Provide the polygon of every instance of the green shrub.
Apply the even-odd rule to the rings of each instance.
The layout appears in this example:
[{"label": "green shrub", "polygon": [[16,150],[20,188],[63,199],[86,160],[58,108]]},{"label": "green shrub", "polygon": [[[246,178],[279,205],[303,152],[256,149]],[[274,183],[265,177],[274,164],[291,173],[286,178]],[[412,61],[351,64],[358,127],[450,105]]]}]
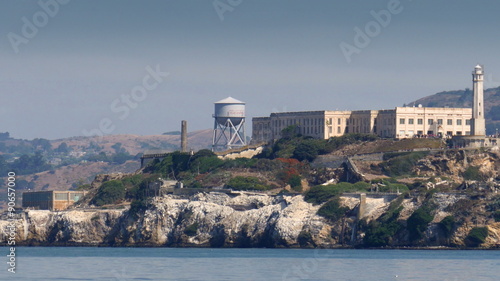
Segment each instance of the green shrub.
[{"label": "green shrub", "polygon": [[353,186],[354,190],[359,191],[366,191],[370,189],[371,188],[371,184],[366,182],[360,181],[353,184]]},{"label": "green shrub", "polygon": [[108,204],[112,204],[120,200],[124,199],[125,195],[125,190],[124,186],[122,182],[117,180],[112,180],[104,183],[101,186],[98,190],[91,203],[97,206],[100,206]]},{"label": "green shrub", "polygon": [[442,230],[446,238],[448,238],[451,236],[453,229],[455,225],[455,220],[453,216],[448,216],[441,220],[441,222],[439,224],[440,229]]},{"label": "green shrub", "polygon": [[[399,215],[403,208],[401,204],[403,201],[404,196],[400,196],[395,200],[393,200],[390,204],[388,209],[386,213],[379,218],[378,220],[370,222],[370,224],[366,226],[365,236],[363,240],[364,245],[368,247],[379,247],[391,245],[394,237],[403,227],[398,221]],[[361,228],[363,226],[360,224]]]},{"label": "green shrub", "polygon": [[191,237],[196,235],[197,234],[198,226],[200,226],[196,222],[186,227],[184,231],[185,234]]},{"label": "green shrub", "polygon": [[297,238],[298,244],[299,242],[300,247],[314,247],[316,246],[313,239],[311,234],[309,232],[302,230],[299,234]]},{"label": "green shrub", "polygon": [[228,183],[227,183],[225,187],[228,188],[235,190],[259,190],[264,191],[269,189],[269,187],[265,185],[258,178],[254,177],[249,177],[237,176],[235,177],[230,179]]},{"label": "green shrub", "polygon": [[421,207],[414,212],[407,220],[407,226],[409,233],[409,237],[410,241],[415,241],[419,240],[423,237],[423,233],[426,231],[429,224],[433,219],[433,217],[430,212],[430,208],[426,207]]},{"label": "green shrub", "polygon": [[388,159],[380,165],[385,174],[392,177],[395,176],[408,175],[412,173],[412,168],[416,165],[418,161],[428,155],[429,152],[415,152],[393,153],[385,153],[388,154],[383,157]]},{"label": "green shrub", "polygon": [[318,185],[320,186],[315,186],[310,189],[305,195],[305,200],[310,203],[316,204],[320,204],[327,201],[332,198],[339,194],[340,194],[340,190],[335,186],[337,185],[328,185],[324,186],[322,185]]},{"label": "green shrub", "polygon": [[221,159],[216,156],[212,156],[208,157],[201,157],[196,159],[191,162],[189,166],[191,171],[195,173],[206,173],[212,171],[216,169],[224,164],[224,160]]},{"label": "green shrub", "polygon": [[349,211],[349,207],[341,207],[340,202],[338,198],[334,198],[326,203],[318,210],[317,214],[333,222],[337,221],[339,219],[343,216],[344,216],[347,211]]},{"label": "green shrub", "polygon": [[469,166],[465,171],[463,174],[464,179],[469,180],[474,180],[479,181],[483,179],[483,177],[481,173],[480,172],[479,167],[473,166]]},{"label": "green shrub", "polygon": [[342,193],[347,192],[364,192],[369,190],[370,184],[362,182],[360,182],[353,184],[346,182],[341,182],[337,184],[325,185],[320,185],[312,187],[305,195],[305,200],[310,203],[316,204],[320,204],[327,201],[336,196]]},{"label": "green shrub", "polygon": [[498,210],[493,213],[493,217],[495,221],[496,222],[500,222],[500,210]]},{"label": "green shrub", "polygon": [[134,218],[137,218],[139,213],[141,213],[148,209],[148,205],[147,200],[143,199],[139,200],[133,200],[131,203],[131,205],[128,213]]},{"label": "green shrub", "polygon": [[472,229],[471,230],[468,235],[464,240],[465,244],[469,247],[477,247],[481,244],[485,242],[485,240],[488,235],[488,231],[487,227],[476,227]]},{"label": "green shrub", "polygon": [[291,188],[295,190],[300,192],[301,190],[302,185],[301,183],[301,179],[300,175],[292,175],[288,181],[288,184],[290,184]]},{"label": "green shrub", "polygon": [[293,152],[293,158],[298,159],[296,160],[302,161],[306,160],[310,162],[311,162],[318,156],[318,152],[320,148],[319,146],[312,141],[304,141],[297,146]]},{"label": "green shrub", "polygon": [[368,226],[367,230],[363,239],[363,244],[367,247],[381,247],[385,246],[390,245],[393,234],[394,235],[393,231],[385,225],[383,225],[376,221],[372,221]]}]

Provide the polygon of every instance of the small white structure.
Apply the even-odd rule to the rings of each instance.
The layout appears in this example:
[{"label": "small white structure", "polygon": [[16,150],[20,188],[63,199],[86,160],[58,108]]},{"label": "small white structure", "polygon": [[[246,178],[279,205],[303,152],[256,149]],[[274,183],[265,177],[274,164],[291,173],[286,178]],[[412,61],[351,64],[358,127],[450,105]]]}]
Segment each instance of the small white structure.
[{"label": "small white structure", "polygon": [[230,149],[236,147],[246,146],[245,126],[244,128],[245,120],[245,103],[229,96],[228,98],[215,102],[214,124],[213,138],[212,149],[213,151]]}]

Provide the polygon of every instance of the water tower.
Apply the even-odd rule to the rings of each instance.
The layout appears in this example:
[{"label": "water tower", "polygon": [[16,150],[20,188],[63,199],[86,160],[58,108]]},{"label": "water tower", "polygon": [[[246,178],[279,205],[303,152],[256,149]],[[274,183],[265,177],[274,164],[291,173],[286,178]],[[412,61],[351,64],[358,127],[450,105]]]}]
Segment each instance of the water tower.
[{"label": "water tower", "polygon": [[214,151],[230,149],[236,147],[246,146],[245,127],[244,129],[245,119],[245,103],[230,97],[216,102],[215,101],[214,125],[212,150]]}]

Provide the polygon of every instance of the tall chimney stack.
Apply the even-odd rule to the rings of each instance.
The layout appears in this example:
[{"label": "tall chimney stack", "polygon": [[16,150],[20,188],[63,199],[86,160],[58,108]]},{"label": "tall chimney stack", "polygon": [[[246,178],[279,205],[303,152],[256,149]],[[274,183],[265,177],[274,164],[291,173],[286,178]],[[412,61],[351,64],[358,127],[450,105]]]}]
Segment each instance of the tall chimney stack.
[{"label": "tall chimney stack", "polygon": [[181,123],[181,152],[187,152],[187,122],[186,120],[182,120]]}]

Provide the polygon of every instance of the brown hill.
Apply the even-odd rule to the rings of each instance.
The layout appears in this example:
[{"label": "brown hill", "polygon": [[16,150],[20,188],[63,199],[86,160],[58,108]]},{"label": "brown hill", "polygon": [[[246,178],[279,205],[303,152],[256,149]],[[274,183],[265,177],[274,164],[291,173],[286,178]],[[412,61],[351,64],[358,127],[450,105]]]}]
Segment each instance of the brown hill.
[{"label": "brown hill", "polygon": [[[53,148],[57,148],[60,144],[64,142],[74,151],[86,151],[89,147],[96,146],[100,147],[99,150],[108,153],[114,153],[113,145],[120,143],[122,148],[132,155],[142,153],[147,150],[152,150],[159,149],[173,151],[180,149],[180,135],[150,135],[146,136],[136,135],[108,135],[100,137],[83,137],[81,136],[62,139],[51,141]],[[189,133],[188,134],[188,147],[195,151],[210,147],[212,140],[212,129],[206,129]]]}]

